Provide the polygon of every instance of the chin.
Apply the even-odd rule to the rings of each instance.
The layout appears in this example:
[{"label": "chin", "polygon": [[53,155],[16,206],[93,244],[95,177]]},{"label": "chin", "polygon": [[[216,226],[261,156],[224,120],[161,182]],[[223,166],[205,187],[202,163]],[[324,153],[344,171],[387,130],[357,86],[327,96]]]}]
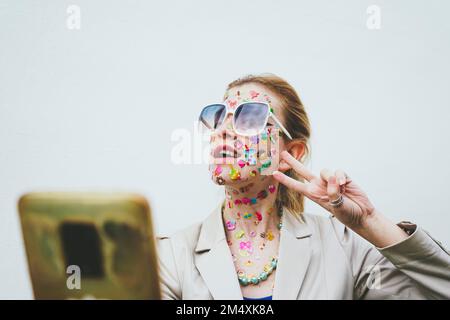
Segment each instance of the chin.
[{"label": "chin", "polygon": [[237,187],[250,183],[248,182],[257,181],[261,177],[258,171],[256,166],[252,167],[241,168],[234,166],[224,165],[218,164],[214,164],[210,166],[210,171],[213,182],[219,185],[235,186]]}]

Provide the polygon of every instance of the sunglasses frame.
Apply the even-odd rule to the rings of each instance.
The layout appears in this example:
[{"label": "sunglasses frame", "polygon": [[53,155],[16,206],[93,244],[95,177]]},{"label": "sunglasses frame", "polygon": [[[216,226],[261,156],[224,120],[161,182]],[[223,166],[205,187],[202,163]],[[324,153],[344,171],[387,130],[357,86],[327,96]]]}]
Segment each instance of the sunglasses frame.
[{"label": "sunglasses frame", "polygon": [[[232,126],[234,131],[238,134],[244,136],[251,136],[258,135],[263,132],[267,125],[270,116],[274,120],[277,125],[290,140],[294,139],[287,130],[282,124],[280,120],[274,115],[269,104],[265,102],[257,101],[245,101],[236,106],[234,109],[229,108],[225,103],[218,103],[210,104],[204,107],[201,112],[199,117],[199,121],[205,125],[205,123],[201,120],[201,116],[204,110],[209,107],[219,105],[224,106],[226,113],[224,116],[224,121],[218,126],[220,127],[224,122],[230,112],[232,115]],[[235,122],[235,113],[238,108],[246,104],[256,104],[264,105],[267,109],[265,121],[265,125],[255,134],[245,134],[241,133],[236,129]],[[217,130],[217,128],[208,128],[213,131]]]}]

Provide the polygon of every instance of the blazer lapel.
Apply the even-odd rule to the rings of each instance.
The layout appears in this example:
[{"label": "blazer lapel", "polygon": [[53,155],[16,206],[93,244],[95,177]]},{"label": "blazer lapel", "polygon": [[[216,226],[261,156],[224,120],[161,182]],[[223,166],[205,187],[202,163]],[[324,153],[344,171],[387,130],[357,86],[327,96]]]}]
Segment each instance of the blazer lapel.
[{"label": "blazer lapel", "polygon": [[208,217],[202,225],[198,242],[195,251],[195,263],[199,271],[214,299],[223,300],[243,300],[242,293],[240,288],[231,254],[227,242],[222,220],[221,207],[219,207]]},{"label": "blazer lapel", "polygon": [[297,299],[305,276],[309,266],[311,257],[310,238],[311,240],[311,230],[302,217],[295,216],[287,210],[284,210],[283,217],[283,226],[281,230],[280,246],[279,250],[277,270],[275,276],[275,281],[273,299],[284,300],[293,300]]}]

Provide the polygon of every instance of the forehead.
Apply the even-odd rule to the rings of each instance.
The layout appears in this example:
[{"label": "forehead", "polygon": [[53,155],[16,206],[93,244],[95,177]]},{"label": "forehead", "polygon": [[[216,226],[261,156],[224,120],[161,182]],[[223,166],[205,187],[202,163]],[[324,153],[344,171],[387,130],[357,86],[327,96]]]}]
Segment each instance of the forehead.
[{"label": "forehead", "polygon": [[272,108],[277,109],[278,104],[276,96],[270,91],[262,85],[252,83],[248,83],[240,86],[234,87],[228,90],[225,94],[224,101],[230,108],[234,108],[241,103],[247,101],[254,101],[265,102],[269,104]]}]

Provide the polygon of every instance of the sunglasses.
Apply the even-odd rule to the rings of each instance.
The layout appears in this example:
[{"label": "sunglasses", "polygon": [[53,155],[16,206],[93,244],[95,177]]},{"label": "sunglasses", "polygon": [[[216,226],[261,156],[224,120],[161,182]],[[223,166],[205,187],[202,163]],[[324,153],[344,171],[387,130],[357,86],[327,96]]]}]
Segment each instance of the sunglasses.
[{"label": "sunglasses", "polygon": [[199,116],[199,121],[205,125],[208,129],[213,131],[219,128],[223,123],[229,113],[233,115],[232,122],[233,130],[238,134],[244,136],[253,136],[258,135],[263,132],[267,124],[269,117],[272,118],[288,138],[292,140],[292,137],[276,116],[272,112],[269,104],[262,102],[244,102],[239,105],[233,110],[228,109],[226,105],[222,103],[207,105],[209,106],[204,107]]}]

